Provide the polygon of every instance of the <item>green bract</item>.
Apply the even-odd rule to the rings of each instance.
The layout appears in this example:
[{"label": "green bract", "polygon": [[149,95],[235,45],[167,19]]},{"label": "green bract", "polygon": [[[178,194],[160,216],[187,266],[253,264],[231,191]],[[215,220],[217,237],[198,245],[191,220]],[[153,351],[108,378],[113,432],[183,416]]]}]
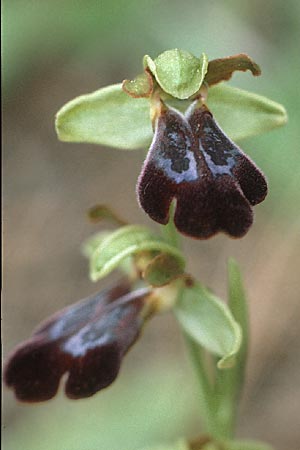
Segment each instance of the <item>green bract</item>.
[{"label": "green bract", "polygon": [[144,66],[149,68],[161,88],[167,93],[178,99],[187,99],[199,90],[203,82],[207,69],[208,63],[207,56],[203,53],[200,58],[200,59],[185,51],[176,49],[163,52],[153,61],[150,56],[146,55],[144,58]]},{"label": "green bract", "polygon": [[213,294],[196,282],[192,287],[187,287],[182,290],[179,300],[175,308],[175,313],[178,320],[185,331],[188,334],[197,342],[211,352],[222,358],[218,363],[218,368],[226,368],[230,367],[234,364],[236,356],[240,348],[242,340],[242,335],[241,328],[232,315],[228,307]]},{"label": "green bract", "polygon": [[94,251],[91,257],[90,272],[90,276],[93,281],[97,281],[107,275],[121,264],[124,259],[135,254],[146,251],[161,252],[168,254],[179,260],[179,264],[184,264],[184,259],[180,251],[168,244],[159,236],[154,233],[149,229],[145,227],[134,225],[127,225],[109,234],[107,237],[100,241],[99,245]]}]

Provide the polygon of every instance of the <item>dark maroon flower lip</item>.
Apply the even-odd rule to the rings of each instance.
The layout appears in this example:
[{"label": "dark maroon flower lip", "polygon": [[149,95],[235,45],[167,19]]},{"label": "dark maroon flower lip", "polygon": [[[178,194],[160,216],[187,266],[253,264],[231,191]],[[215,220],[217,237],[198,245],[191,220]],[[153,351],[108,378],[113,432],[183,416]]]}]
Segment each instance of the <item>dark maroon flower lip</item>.
[{"label": "dark maroon flower lip", "polygon": [[68,372],[65,388],[66,395],[70,398],[77,399],[88,397],[111,384],[118,375],[123,357],[136,340],[147,316],[146,309],[146,303],[151,291],[147,288],[132,291],[129,285],[125,282],[90,297],[60,311],[41,324],[30,339],[18,346],[8,358],[4,371],[4,379],[7,386],[14,389],[16,397],[21,401],[34,402],[47,400],[56,395],[62,375]]},{"label": "dark maroon flower lip", "polygon": [[163,109],[157,121],[154,137],[137,183],[137,194],[140,205],[152,219],[162,224],[168,223],[171,202],[176,199],[174,222],[179,231],[193,238],[206,239],[221,231],[233,237],[241,237],[247,232],[253,221],[252,206],[260,202],[265,198],[267,191],[266,181],[262,173],[255,165],[223,132],[205,105],[198,107],[193,104],[186,117],[172,109]]}]

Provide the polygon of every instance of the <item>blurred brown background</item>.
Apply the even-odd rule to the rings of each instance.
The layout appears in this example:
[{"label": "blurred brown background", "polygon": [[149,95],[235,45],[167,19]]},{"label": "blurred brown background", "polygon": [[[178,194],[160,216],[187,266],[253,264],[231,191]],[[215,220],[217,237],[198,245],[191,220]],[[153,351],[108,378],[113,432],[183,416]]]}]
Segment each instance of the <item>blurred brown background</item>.
[{"label": "blurred brown background", "polygon": [[[256,222],[244,240],[234,241],[221,235],[205,242],[185,240],[184,244],[190,259],[189,269],[220,295],[226,298],[226,261],[229,256],[237,257],[243,271],[250,304],[252,339],[247,381],[238,430],[239,437],[266,440],[279,450],[299,450],[300,446],[300,338],[299,227],[300,223],[299,82],[298,52],[300,8],[298,0],[248,1],[137,1],[5,0],[3,5],[4,99],[4,273],[3,338],[5,355],[18,343],[29,336],[33,328],[43,319],[56,310],[94,292],[107,282],[94,285],[88,280],[86,260],[80,255],[80,245],[96,228],[86,220],[86,210],[95,203],[111,204],[129,221],[152,224],[138,208],[135,197],[135,184],[144,155],[143,151],[120,151],[88,145],[58,143],[53,126],[55,112],[67,101],[76,96],[134,76],[141,71],[141,59],[144,54],[155,56],[166,49],[178,47],[198,55],[204,50],[211,59],[245,51],[262,66],[263,76],[255,79],[248,74],[236,74],[230,83],[262,94],[286,105],[290,120],[286,127],[242,143],[242,147],[258,163],[269,179],[270,194],[264,203],[256,208]],[[112,387],[88,400],[72,402],[60,395],[48,403],[32,406],[18,404],[11,393],[4,389],[4,450],[133,450],[162,441],[168,442],[184,435],[194,437],[201,432],[197,402],[197,387],[174,320],[169,314],[153,320],[126,359],[119,378]]]}]

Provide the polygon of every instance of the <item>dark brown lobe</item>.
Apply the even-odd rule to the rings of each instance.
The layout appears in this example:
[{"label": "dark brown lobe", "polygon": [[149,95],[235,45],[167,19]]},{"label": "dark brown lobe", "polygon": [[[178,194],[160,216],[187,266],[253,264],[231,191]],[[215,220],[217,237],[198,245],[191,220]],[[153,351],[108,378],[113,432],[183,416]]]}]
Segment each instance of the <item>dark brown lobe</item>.
[{"label": "dark brown lobe", "polygon": [[65,390],[66,394],[69,398],[76,399],[88,397],[112,383],[118,375],[123,357],[138,337],[145,318],[142,313],[149,290],[143,289],[130,293],[130,287],[126,282],[119,285],[90,297],[57,313],[38,327],[32,338],[17,347],[8,359],[4,371],[4,379],[7,386],[13,388],[18,399],[23,401],[34,402],[47,400],[53,397],[57,392],[60,380],[64,373],[68,372]]}]

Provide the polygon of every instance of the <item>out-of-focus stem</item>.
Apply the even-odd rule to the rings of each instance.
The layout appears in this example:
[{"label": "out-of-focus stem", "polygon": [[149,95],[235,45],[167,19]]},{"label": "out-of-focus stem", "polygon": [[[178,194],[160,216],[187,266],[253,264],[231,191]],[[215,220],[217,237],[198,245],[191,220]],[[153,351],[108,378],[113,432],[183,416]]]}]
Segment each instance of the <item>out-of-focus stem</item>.
[{"label": "out-of-focus stem", "polygon": [[[200,402],[202,417],[205,429],[212,437],[217,438],[226,437],[227,433],[222,431],[222,436],[219,436],[218,428],[218,415],[216,412],[216,404],[213,386],[209,379],[208,371],[206,366],[206,362],[204,358],[204,349],[199,345],[187,334],[183,332],[185,340],[196,374],[200,391]],[[168,224],[162,227],[162,233],[167,241],[176,248],[180,249],[180,237],[174,224],[173,217],[175,208],[173,203],[170,212],[170,219]]]}]

